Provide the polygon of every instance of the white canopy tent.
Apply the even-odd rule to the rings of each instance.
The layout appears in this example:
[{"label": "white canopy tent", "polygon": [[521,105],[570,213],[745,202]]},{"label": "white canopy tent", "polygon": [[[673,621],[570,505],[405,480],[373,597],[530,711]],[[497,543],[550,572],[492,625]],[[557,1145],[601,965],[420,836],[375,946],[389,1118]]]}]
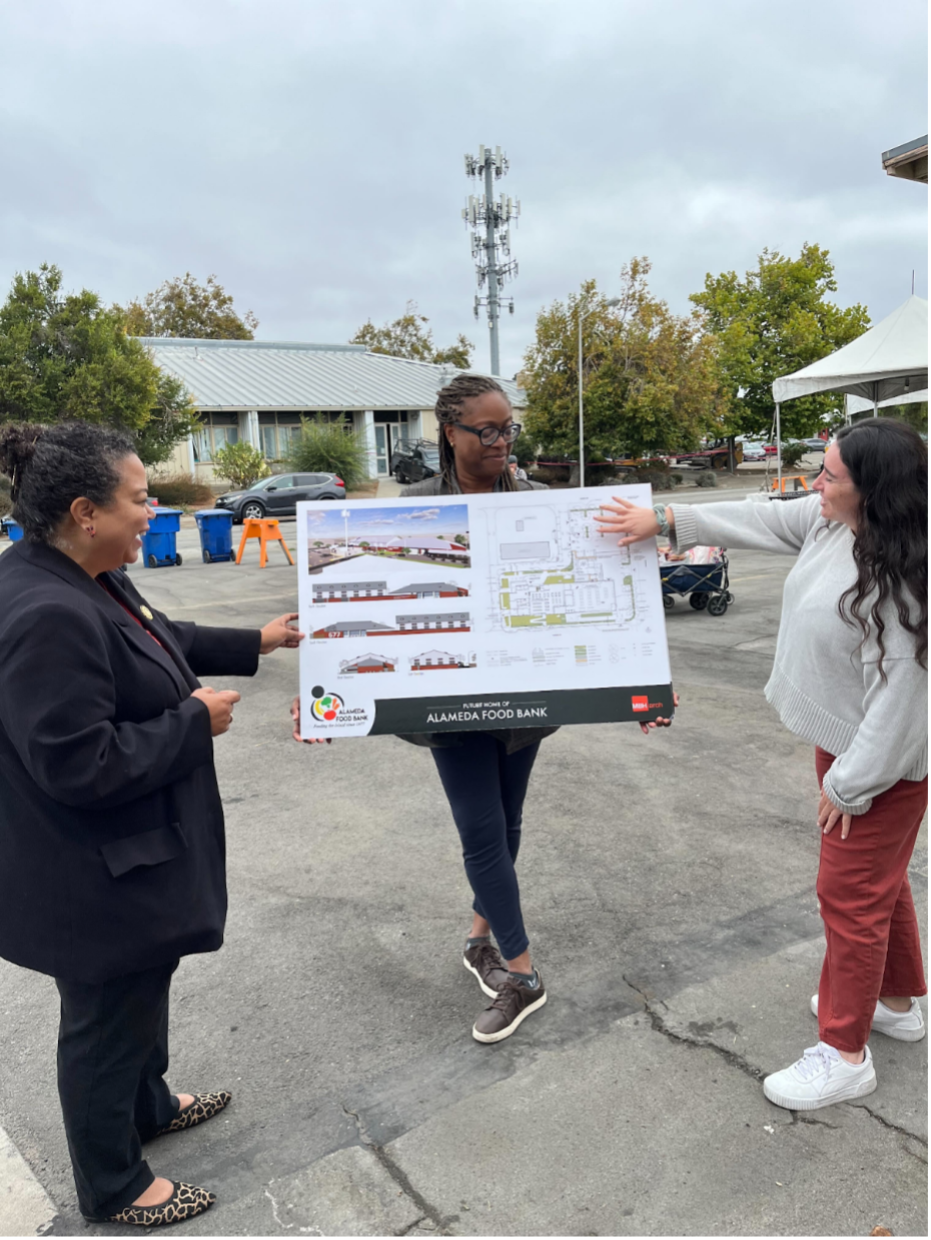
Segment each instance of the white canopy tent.
[{"label": "white canopy tent", "polygon": [[776,405],[776,429],[779,479],[781,484],[781,440],[780,405],[785,401],[828,391],[840,392],[871,402],[876,415],[880,404],[911,395],[928,389],[928,302],[913,294],[897,309],[865,333],[832,354],[794,373],[775,380],[772,389]]},{"label": "white canopy tent", "polygon": [[860,397],[848,395],[846,399],[846,412],[848,420],[857,415],[871,409],[875,412],[879,409],[906,404],[926,402],[930,399],[928,389],[924,388],[881,401],[875,407],[873,401]]}]

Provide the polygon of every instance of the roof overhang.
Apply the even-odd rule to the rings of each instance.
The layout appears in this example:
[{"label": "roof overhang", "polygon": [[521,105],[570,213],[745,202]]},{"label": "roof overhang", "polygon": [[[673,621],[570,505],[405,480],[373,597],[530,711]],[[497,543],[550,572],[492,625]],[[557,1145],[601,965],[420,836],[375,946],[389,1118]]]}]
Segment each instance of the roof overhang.
[{"label": "roof overhang", "polygon": [[882,166],[888,175],[928,184],[928,135],[882,153]]}]

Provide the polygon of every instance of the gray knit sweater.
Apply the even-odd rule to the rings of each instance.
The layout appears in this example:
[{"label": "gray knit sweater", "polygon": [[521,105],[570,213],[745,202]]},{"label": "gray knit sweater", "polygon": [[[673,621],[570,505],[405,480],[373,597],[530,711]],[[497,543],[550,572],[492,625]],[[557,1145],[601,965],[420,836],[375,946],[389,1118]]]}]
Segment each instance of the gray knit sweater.
[{"label": "gray knit sweater", "polygon": [[841,594],[856,581],[852,533],[844,524],[828,523],[821,517],[818,496],[789,502],[725,502],[702,505],[671,505],[675,521],[675,546],[680,550],[699,545],[766,550],[799,556],[785,582],[782,614],[773,670],[764,694],[789,730],[837,756],[822,785],[833,803],[846,813],[863,814],[871,807],[872,799],[902,779],[920,781],[927,773],[927,672],[915,661],[915,639],[900,626],[893,608],[889,608],[884,635],[886,684],[879,675],[879,648],[872,633],[862,645],[859,625],[846,624],[837,610]]}]

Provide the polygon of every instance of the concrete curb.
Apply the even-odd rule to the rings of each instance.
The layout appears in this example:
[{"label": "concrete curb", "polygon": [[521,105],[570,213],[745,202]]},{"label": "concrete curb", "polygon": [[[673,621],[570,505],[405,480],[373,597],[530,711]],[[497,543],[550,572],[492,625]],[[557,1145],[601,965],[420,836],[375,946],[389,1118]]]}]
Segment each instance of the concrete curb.
[{"label": "concrete curb", "polygon": [[22,1236],[43,1234],[51,1224],[57,1212],[53,1203],[4,1129],[0,1126],[0,1236]]}]

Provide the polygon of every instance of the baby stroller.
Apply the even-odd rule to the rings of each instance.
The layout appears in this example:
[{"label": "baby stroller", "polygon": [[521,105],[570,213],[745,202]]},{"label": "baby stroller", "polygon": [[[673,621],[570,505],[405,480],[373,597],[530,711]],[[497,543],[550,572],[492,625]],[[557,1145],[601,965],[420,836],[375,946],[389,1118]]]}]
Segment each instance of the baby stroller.
[{"label": "baby stroller", "polygon": [[682,561],[660,561],[660,570],[664,608],[668,610],[674,607],[674,595],[687,596],[691,607],[696,610],[706,610],[712,616],[723,616],[735,597],[729,590],[728,561],[724,548],[694,548]]}]

